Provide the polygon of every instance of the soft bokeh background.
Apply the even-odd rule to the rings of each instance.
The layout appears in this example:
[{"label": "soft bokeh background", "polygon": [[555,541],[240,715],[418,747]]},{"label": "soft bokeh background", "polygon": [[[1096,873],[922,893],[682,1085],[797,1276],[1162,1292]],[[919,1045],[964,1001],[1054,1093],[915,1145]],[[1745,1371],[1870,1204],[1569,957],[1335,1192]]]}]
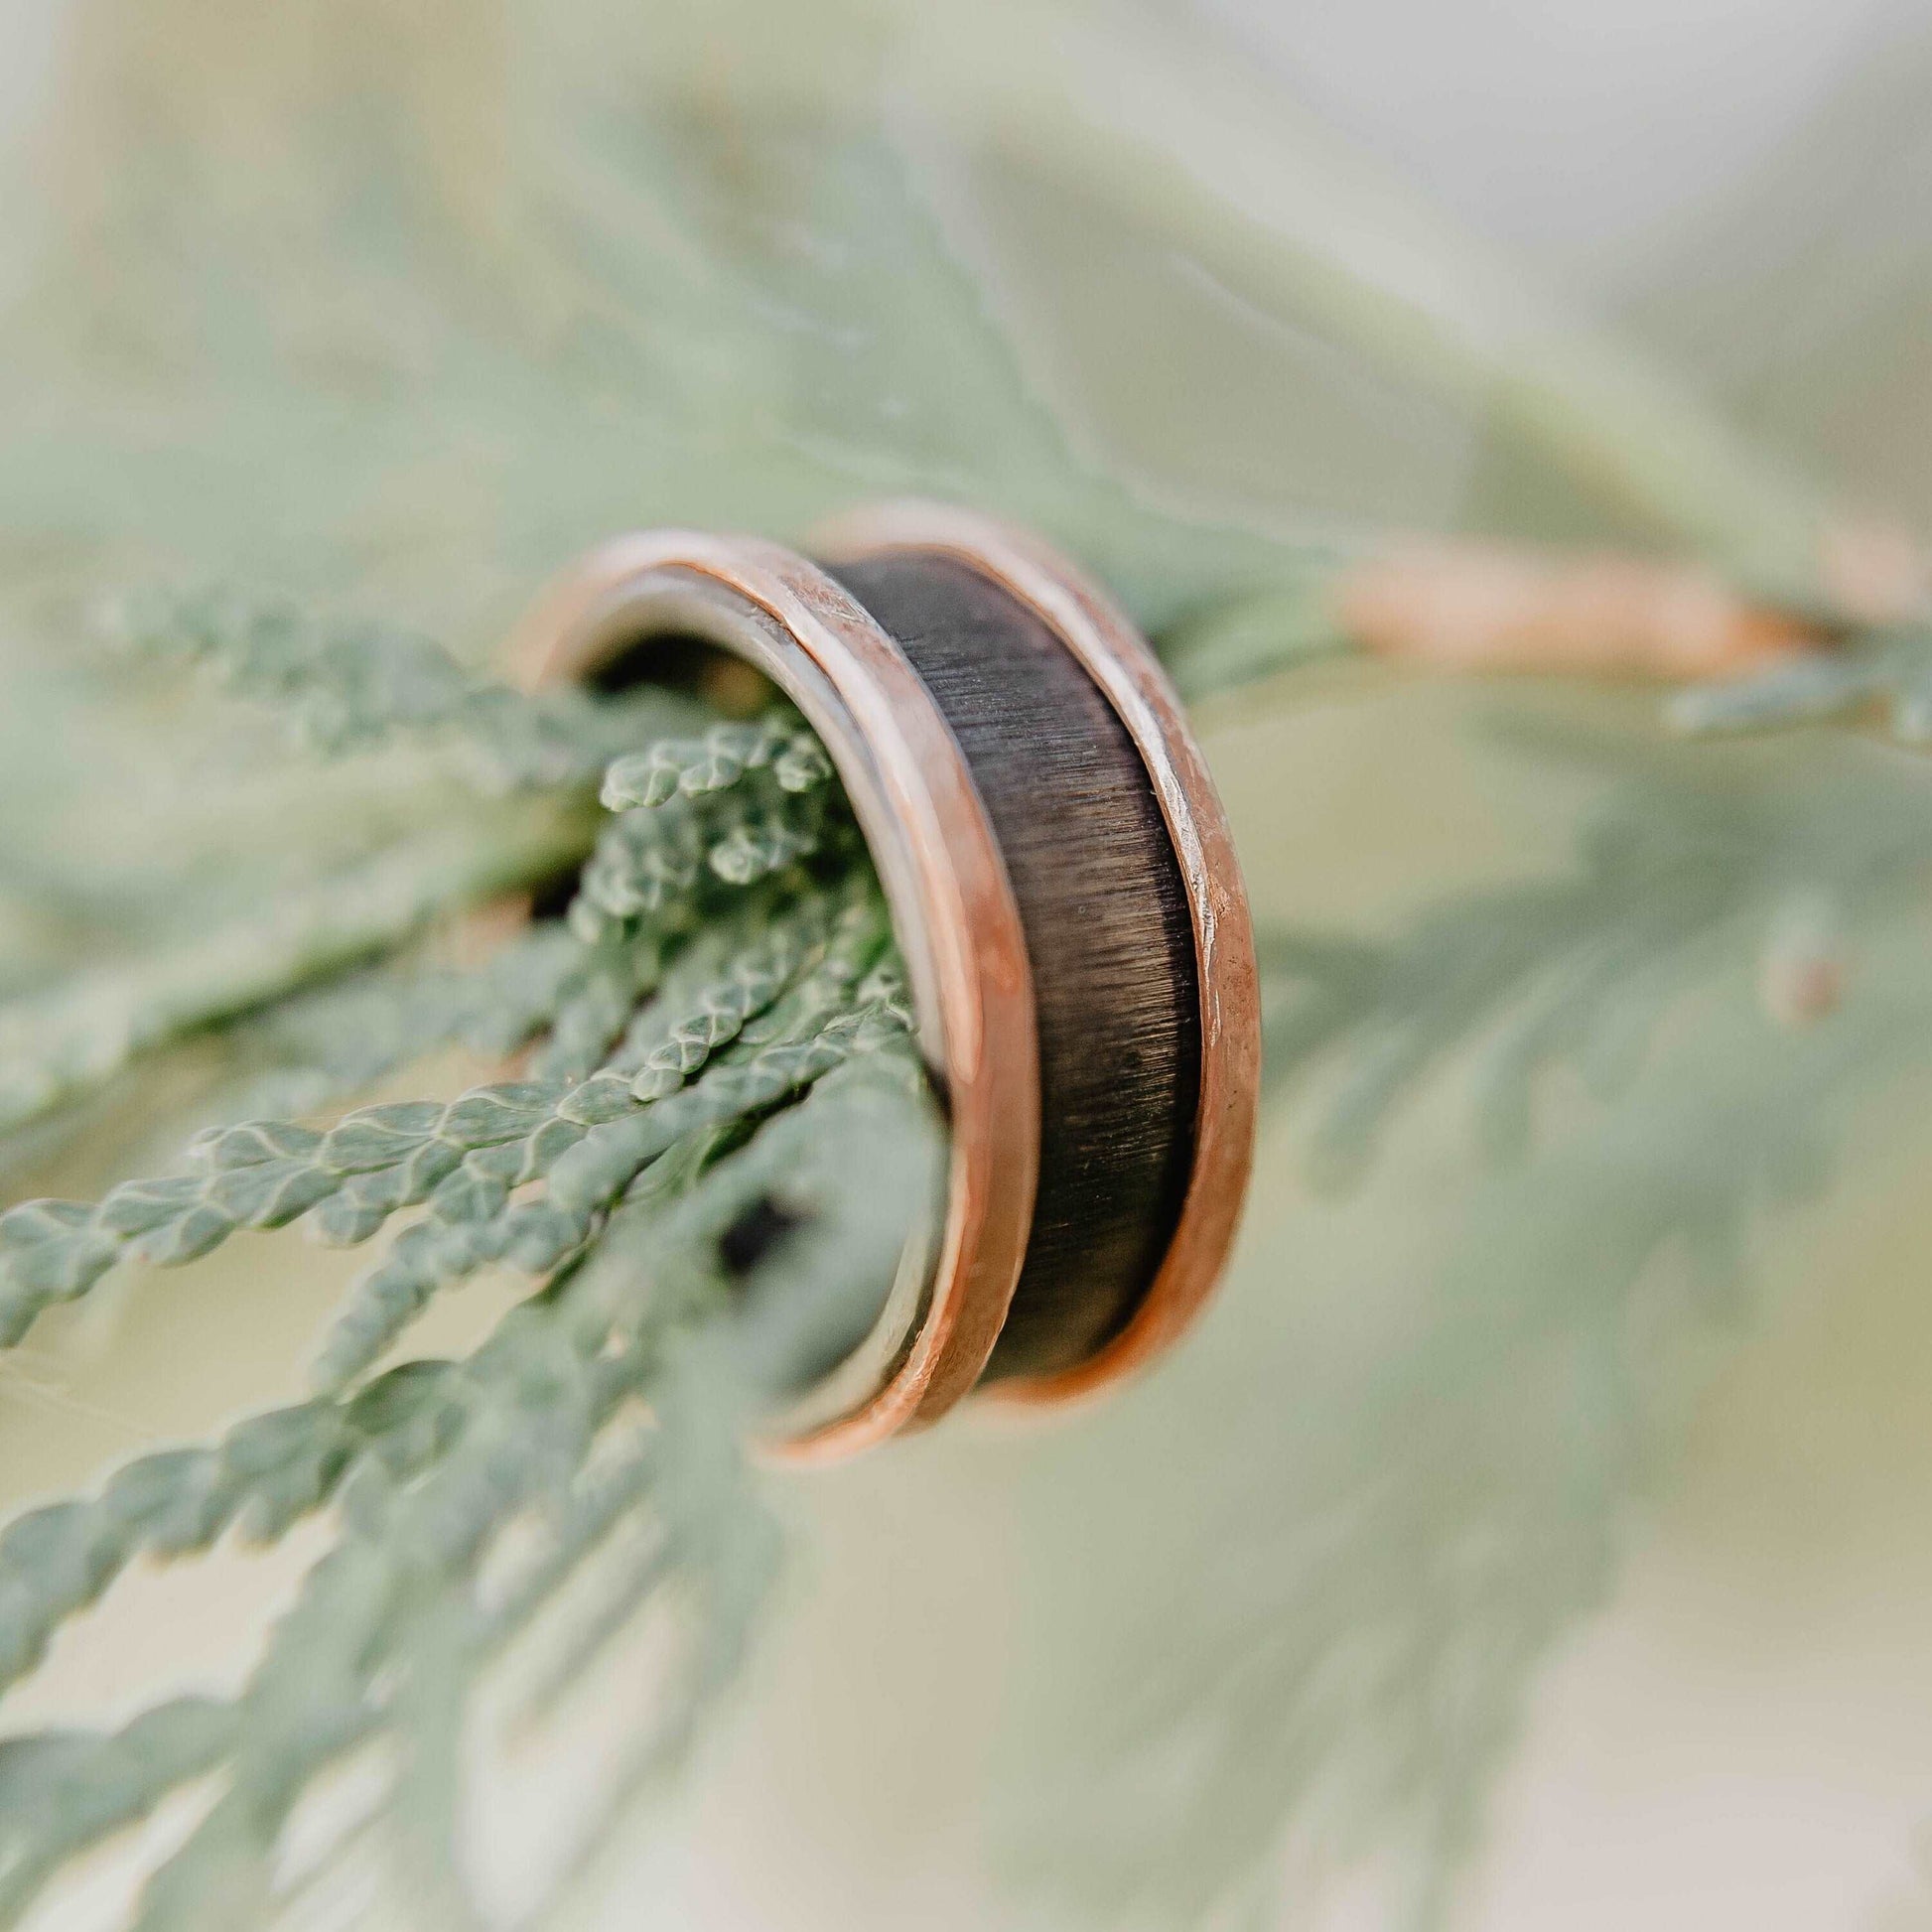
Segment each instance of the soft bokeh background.
[{"label": "soft bokeh background", "polygon": [[[1491,247],[1577,310],[1615,324],[1780,455],[1848,496],[1932,524],[1932,9],[1902,0],[1364,0],[1344,10],[1214,0],[1189,8],[723,7],[701,24],[635,9],[308,3],[241,20],[223,0],[9,0],[0,10],[8,357],[1,520],[19,661],[69,618],[70,584],[161,561],[263,575],[418,619],[481,651],[547,568],[605,529],[664,516],[791,529],[832,500],[917,482],[1044,516],[1153,610],[1264,566],[1286,538],[1387,523],[1558,535],[1644,534],[1644,519],[1499,427],[1494,399],[1403,370],[1230,266],[1233,229],[1189,246],[1187,217],[1059,140],[1051,89],[1081,77],[1081,123],[1262,128],[1210,192],[1281,212],[1330,177],[1351,184],[1337,228],[1373,257],[1388,200],[1487,276]],[[1196,1340],[1145,1387],[1048,1430],[973,1418],[835,1474],[783,1479],[796,1556],[768,1640],[694,1781],[639,1831],[604,1922],[705,1928],[1144,1926],[1834,1927],[1932,1927],[1932,1346],[1923,1109],[1879,1107],[1842,1148],[1824,1200],[1768,1223],[1746,1286],[1714,1301],[1665,1258],[1607,1308],[1544,1172],[1489,1173],[1452,1072],[1433,1084],[1354,1194],[1311,1190],[1293,1109],[1266,1142],[1240,1266]],[[1331,667],[1205,713],[1206,738],[1264,912],[1380,931],[1443,896],[1562,863],[1589,783],[1496,749],[1482,694]],[[104,1460],[287,1396],[342,1271],[312,1251],[253,1241],[42,1335],[0,1383],[0,1488],[9,1504],[79,1483]],[[232,1682],[303,1550],[138,1582],[69,1633],[8,1725],[123,1711],[156,1681]],[[282,818],[207,807],[236,775],[167,769],[133,723],[84,725],[59,746],[10,737],[7,837],[26,862],[65,773],[116,762],[94,836],[127,855],[123,896],[45,948],[169,914],[140,902],[140,854],[206,814],[249,865]],[[1750,988],[1699,1008],[1627,1105],[1725,1086],[1766,1049]],[[618,21],[638,34],[594,115],[564,120]],[[112,1923],[118,1873],[50,1901],[49,1924]],[[992,140],[972,64],[1035,75]],[[594,209],[565,288],[545,197]],[[514,1895],[526,1820],[496,1819],[484,1850]],[[424,1346],[481,1321],[483,1290],[428,1324]],[[810,138],[825,99],[853,102],[850,143]],[[370,153],[417,197],[357,197]],[[532,341],[570,366],[569,384],[537,376]]]}]

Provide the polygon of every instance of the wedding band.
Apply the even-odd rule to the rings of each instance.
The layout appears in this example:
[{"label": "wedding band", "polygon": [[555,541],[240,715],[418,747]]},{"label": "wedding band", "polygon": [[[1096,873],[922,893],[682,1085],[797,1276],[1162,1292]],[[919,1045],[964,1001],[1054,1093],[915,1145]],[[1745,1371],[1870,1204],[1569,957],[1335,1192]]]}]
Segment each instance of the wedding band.
[{"label": "wedding band", "polygon": [[819,531],[809,557],[759,539],[662,530],[620,538],[587,556],[531,615],[520,649],[539,678],[648,675],[653,648],[693,639],[742,657],[783,691],[825,743],[880,876],[910,984],[920,1049],[950,1129],[942,1223],[912,1249],[872,1337],[793,1420],[790,1454],[836,1456],[936,1419],[969,1392],[1031,1406],[1063,1404],[1113,1383],[1171,1348],[1207,1299],[1226,1261],[1251,1162],[1259,1065],[1259,1007],[1250,917],[1226,820],[1172,685],[1135,627],[1071,564],[1029,535],[955,508],[907,501],[865,508]]}]

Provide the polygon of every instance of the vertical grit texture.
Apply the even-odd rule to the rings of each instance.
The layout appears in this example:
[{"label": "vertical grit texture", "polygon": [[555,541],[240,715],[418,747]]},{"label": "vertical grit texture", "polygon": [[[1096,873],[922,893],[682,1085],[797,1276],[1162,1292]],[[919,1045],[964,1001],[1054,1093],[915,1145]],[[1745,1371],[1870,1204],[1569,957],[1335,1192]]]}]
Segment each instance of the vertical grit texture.
[{"label": "vertical grit texture", "polygon": [[1026,931],[1037,1009],[1042,1127],[1037,1195],[1028,1259],[985,1379],[1048,1373],[1076,1365],[1118,1332],[1145,1294],[1172,1238],[1191,1169],[1200,1075],[1199,996],[1192,929],[1182,878],[1144,763],[1128,733],[1077,660],[1031,611],[966,565],[942,556],[897,554],[839,568],[837,577],[898,642],[938,702],[964,752],[1000,842]]}]

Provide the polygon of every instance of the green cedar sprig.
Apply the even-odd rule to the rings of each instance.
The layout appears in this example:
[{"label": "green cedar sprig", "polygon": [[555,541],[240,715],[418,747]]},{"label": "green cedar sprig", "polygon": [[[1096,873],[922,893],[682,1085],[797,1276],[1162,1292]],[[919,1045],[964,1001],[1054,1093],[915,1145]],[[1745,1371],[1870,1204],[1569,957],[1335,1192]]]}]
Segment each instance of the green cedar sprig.
[{"label": "green cedar sprig", "polygon": [[527,693],[475,673],[430,639],[367,621],[328,620],[289,600],[218,587],[181,593],[153,592],[122,600],[104,615],[124,644],[147,655],[201,664],[229,692],[286,709],[304,745],[329,757],[370,749],[402,736],[455,743],[468,754],[471,770],[492,790],[592,783],[611,759],[642,740],[688,728],[700,715],[690,701],[650,686],[611,699],[565,684]]}]

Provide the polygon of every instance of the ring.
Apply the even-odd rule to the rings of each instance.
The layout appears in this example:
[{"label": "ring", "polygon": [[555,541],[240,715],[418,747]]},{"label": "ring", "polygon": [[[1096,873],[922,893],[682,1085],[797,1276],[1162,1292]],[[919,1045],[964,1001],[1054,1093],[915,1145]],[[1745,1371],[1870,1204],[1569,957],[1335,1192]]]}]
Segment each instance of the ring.
[{"label": "ring", "polygon": [[1176,696],[1137,629],[1075,567],[1028,534],[949,506],[907,501],[859,510],[817,532],[810,557],[759,539],[670,530],[624,536],[590,553],[537,605],[517,639],[521,663],[537,679],[587,679],[647,669],[652,646],[693,639],[743,658],[779,688],[824,741],[878,871],[908,975],[920,1050],[950,1131],[942,1222],[909,1246],[894,1290],[869,1339],[786,1420],[786,1453],[808,1459],[840,1455],[936,1419],[972,1390],[1025,1406],[1060,1405],[1111,1384],[1168,1350],[1207,1301],[1229,1251],[1252,1159],[1259,1063],[1259,1001],[1250,915],[1225,817]]}]

